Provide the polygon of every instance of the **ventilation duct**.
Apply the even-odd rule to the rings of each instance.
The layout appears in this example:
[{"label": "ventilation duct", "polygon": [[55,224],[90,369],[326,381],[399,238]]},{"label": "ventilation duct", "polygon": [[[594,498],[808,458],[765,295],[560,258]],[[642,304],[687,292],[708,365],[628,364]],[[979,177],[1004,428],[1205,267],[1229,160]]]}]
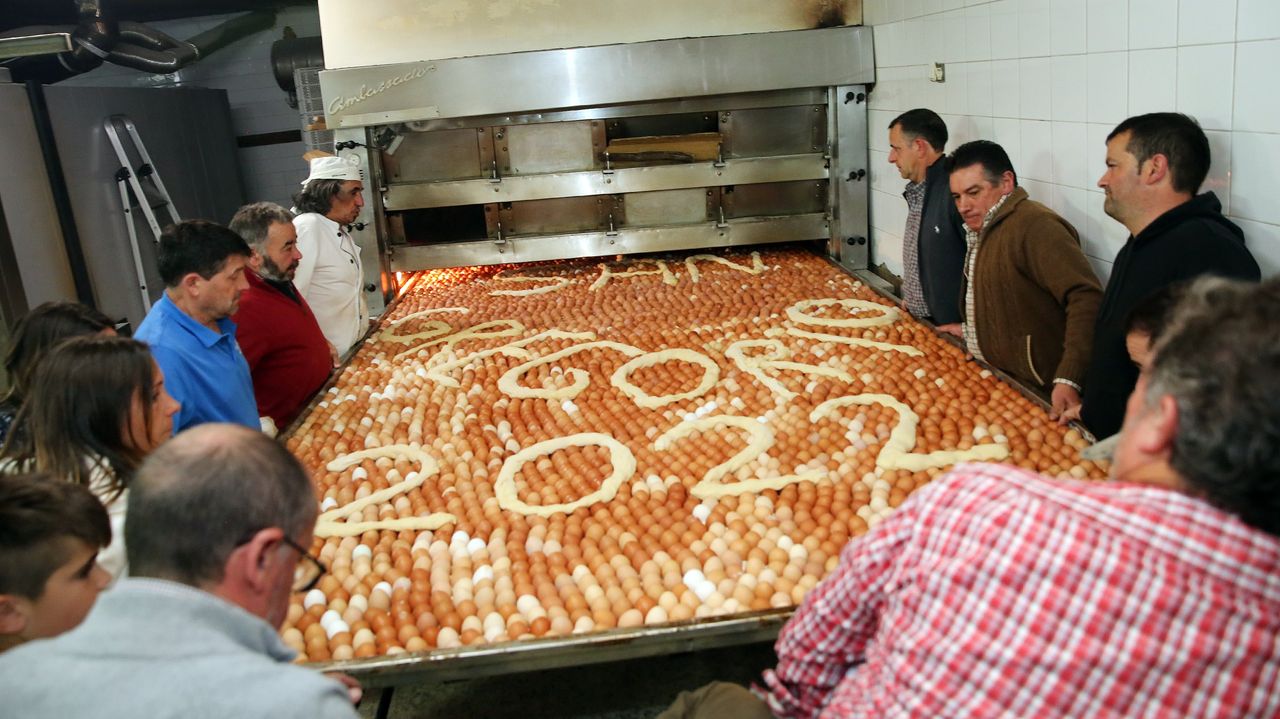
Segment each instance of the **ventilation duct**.
[{"label": "ventilation duct", "polygon": [[78,23],[73,26],[29,26],[0,32],[0,38],[47,33],[71,33],[71,51],[48,55],[18,58],[3,63],[16,82],[34,81],[44,84],[52,84],[97,68],[106,62],[154,74],[170,74],[250,33],[268,28],[274,23],[275,11],[256,11],[236,18],[185,41],[176,39],[150,26],[134,22],[116,20],[100,0],[80,0],[76,3]]}]

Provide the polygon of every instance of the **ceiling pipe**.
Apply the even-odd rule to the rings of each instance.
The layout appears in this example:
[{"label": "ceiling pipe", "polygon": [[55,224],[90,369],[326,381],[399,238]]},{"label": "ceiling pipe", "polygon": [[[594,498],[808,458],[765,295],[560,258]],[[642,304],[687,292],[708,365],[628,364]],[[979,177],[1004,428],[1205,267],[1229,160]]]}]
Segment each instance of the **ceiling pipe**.
[{"label": "ceiling pipe", "polygon": [[324,57],[322,40],[319,36],[302,37],[287,36],[271,44],[271,64],[274,77],[279,87],[288,93],[288,105],[298,108],[295,79],[295,70],[302,68],[324,67]]},{"label": "ceiling pipe", "polygon": [[52,84],[94,69],[107,62],[154,74],[170,74],[252,33],[269,28],[275,23],[275,10],[259,10],[233,18],[186,41],[176,39],[150,26],[132,22],[115,22],[103,8],[101,0],[82,0],[77,4],[79,23],[74,26],[46,26],[17,28],[0,33],[0,37],[49,32],[70,32],[74,47],[70,52],[19,58],[0,64],[9,69],[15,82],[33,81],[45,84]]},{"label": "ceiling pipe", "polygon": [[[78,23],[74,26],[55,28],[40,27],[39,32],[70,32],[73,46],[71,51],[52,55],[18,58],[5,63],[15,81],[21,82],[34,79],[44,83],[55,82],[96,68],[103,63],[114,46],[118,35],[118,28],[103,9],[99,0],[81,0],[76,4]],[[5,36],[30,34],[31,28],[20,28],[3,32]]]}]

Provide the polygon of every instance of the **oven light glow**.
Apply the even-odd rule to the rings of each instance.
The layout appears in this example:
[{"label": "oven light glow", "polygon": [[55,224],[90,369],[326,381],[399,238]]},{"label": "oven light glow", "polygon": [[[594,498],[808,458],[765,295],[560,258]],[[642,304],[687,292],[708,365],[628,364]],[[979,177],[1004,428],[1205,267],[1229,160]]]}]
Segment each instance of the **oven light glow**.
[{"label": "oven light glow", "polygon": [[405,274],[402,270],[395,273],[396,284],[398,288],[397,297],[403,296],[410,288],[414,282],[411,281],[407,283],[405,281]]}]

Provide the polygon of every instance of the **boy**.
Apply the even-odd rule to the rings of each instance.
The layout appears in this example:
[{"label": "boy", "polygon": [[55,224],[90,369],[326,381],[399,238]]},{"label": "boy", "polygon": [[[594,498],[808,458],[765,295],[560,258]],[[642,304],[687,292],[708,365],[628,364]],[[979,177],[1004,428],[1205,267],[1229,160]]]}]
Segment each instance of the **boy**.
[{"label": "boy", "polygon": [[1170,311],[1185,294],[1186,283],[1176,283],[1164,287],[1147,296],[1136,306],[1127,319],[1125,339],[1126,350],[1131,360],[1140,370],[1145,369],[1150,359],[1150,349],[1165,330]]},{"label": "boy", "polygon": [[87,488],[40,473],[0,476],[0,653],[30,640],[55,636],[76,627],[90,611],[100,591],[110,582],[109,574],[96,564],[98,551],[110,543],[111,529],[105,508]]},{"label": "boy", "polygon": [[[1159,337],[1165,330],[1169,312],[1182,297],[1186,286],[1185,282],[1166,286],[1150,294],[1139,303],[1126,319],[1125,336],[1126,350],[1132,363],[1140,370],[1145,370],[1151,358],[1151,349]],[[1119,433],[1100,440],[1081,452],[1081,458],[1094,461],[1111,459],[1119,440]]]}]

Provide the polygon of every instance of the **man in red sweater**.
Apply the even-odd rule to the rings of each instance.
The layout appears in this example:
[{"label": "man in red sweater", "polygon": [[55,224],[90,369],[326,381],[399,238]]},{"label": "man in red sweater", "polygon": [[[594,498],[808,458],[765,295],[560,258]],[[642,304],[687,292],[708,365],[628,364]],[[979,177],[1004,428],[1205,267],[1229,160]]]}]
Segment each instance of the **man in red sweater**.
[{"label": "man in red sweater", "polygon": [[255,252],[247,274],[250,288],[241,297],[238,311],[232,318],[237,325],[236,338],[249,364],[260,416],[271,417],[280,430],[289,424],[326,380],[337,361],[337,354],[324,336],[311,309],[292,283],[301,255],[297,247],[292,213],[275,203],[259,202],[242,207],[231,220],[230,227],[244,239]]}]

